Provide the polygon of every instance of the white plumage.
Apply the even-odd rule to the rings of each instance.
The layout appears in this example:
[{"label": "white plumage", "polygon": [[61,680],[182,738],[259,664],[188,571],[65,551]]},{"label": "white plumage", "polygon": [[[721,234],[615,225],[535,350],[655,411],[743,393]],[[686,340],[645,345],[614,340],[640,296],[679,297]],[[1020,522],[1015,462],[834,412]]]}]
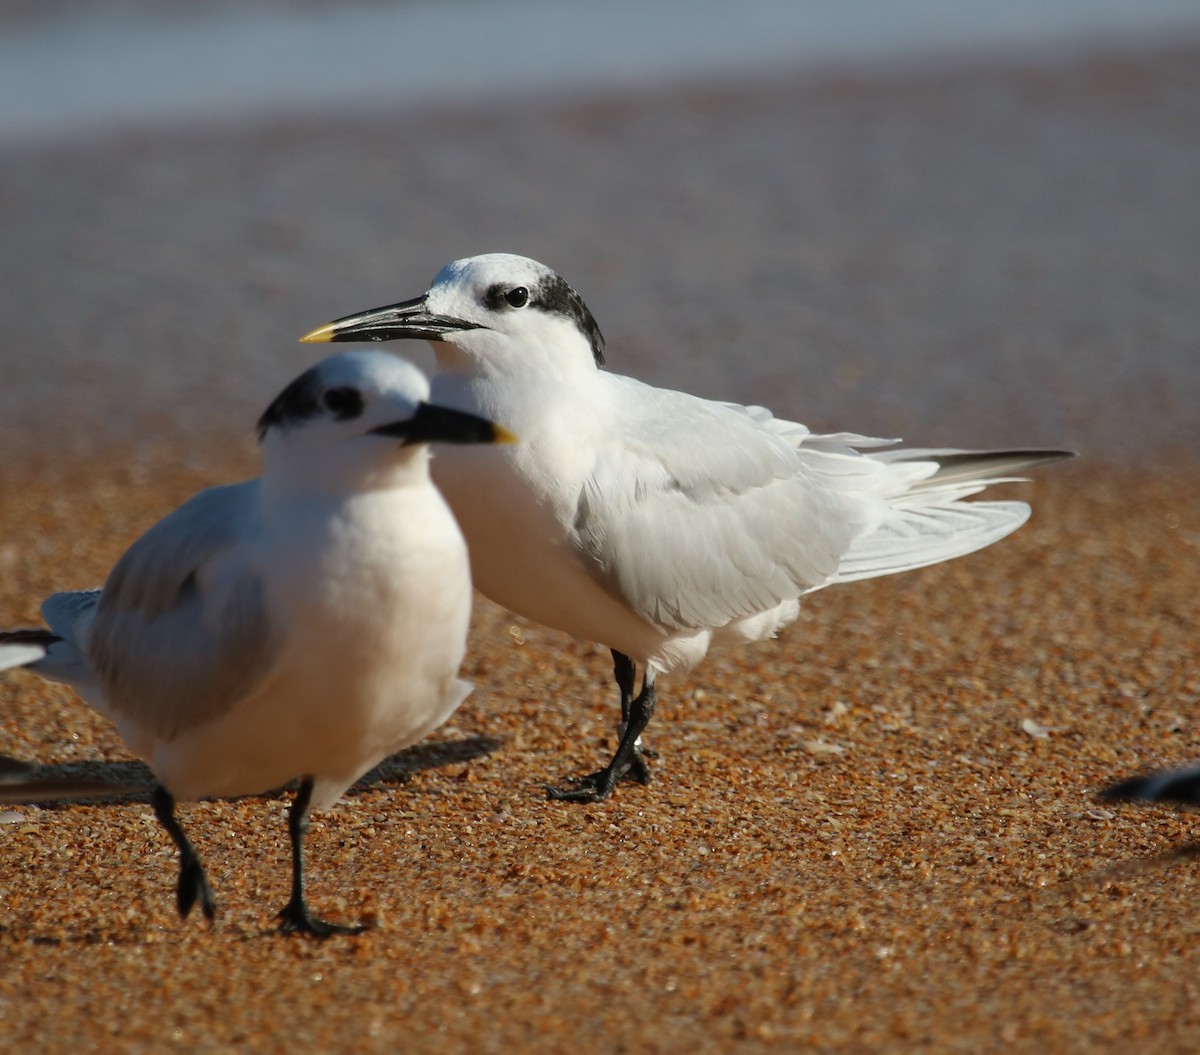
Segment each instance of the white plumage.
[{"label": "white plumage", "polygon": [[342,929],[310,917],[304,904],[300,850],[307,809],[329,807],[363,772],[444,722],[470,690],[457,675],[468,629],[471,593],[465,545],[454,518],[430,479],[428,441],[489,442],[507,435],[478,418],[429,405],[428,384],[417,368],[393,356],[361,351],[327,359],[295,380],[262,416],[263,474],[259,479],[202,491],[146,532],[117,563],[102,590],[53,594],[41,608],[51,632],[19,631],[0,636],[0,667],[23,665],[49,679],[67,683],[114,723],[130,748],[147,761],[160,784],[154,807],[181,849],[180,908],[184,915],[197,898],[211,917],[213,902],[201,869],[174,818],[173,800],[260,793],[299,777],[302,782],[292,813],[295,878],[293,900],[282,914],[284,929],[322,934]]},{"label": "white plumage", "polygon": [[[825,586],[912,569],[973,552],[1017,529],[1030,514],[1024,502],[962,502],[994,480],[1065,454],[1054,451],[982,452],[880,449],[892,442],[852,434],[816,435],[800,424],[775,418],[767,409],[710,401],[603,371],[601,332],[581,298],[553,270],[526,258],[495,253],[450,263],[423,297],[341,319],[311,332],[305,340],[430,339],[439,365],[431,387],[436,399],[465,411],[501,418],[523,437],[519,448],[456,450],[437,460],[435,476],[469,540],[475,586],[517,614],[612,648],[627,726],[612,764],[555,796],[590,801],[605,797],[624,774],[646,779],[636,740],[652,709],[655,674],[690,668],[716,643],[766,638],[797,616],[799,597]],[[642,692],[633,699],[633,663],[646,668]]]}]

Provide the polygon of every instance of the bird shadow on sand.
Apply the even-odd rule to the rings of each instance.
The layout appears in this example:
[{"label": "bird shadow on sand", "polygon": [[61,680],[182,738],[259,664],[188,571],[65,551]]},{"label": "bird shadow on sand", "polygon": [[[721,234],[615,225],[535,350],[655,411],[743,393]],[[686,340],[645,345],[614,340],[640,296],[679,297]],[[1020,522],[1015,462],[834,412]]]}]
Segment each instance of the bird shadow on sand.
[{"label": "bird shadow on sand", "polygon": [[346,793],[347,798],[383,785],[407,783],[413,775],[422,771],[465,763],[495,753],[502,745],[502,739],[489,736],[472,736],[460,740],[423,742],[405,749],[389,757],[358,780]]},{"label": "bird shadow on sand", "polygon": [[[84,805],[103,805],[149,801],[155,781],[150,769],[140,761],[91,761],[42,765],[0,754],[0,816],[4,805],[38,805],[71,802]],[[347,797],[407,783],[416,773],[464,763],[494,753],[504,741],[495,737],[475,736],[457,740],[424,742],[398,752],[367,773],[346,792]],[[0,921],[0,948],[9,940],[40,946],[87,945],[136,945],[143,942],[153,923],[97,919],[79,930],[78,922],[40,918],[11,923]],[[221,929],[226,941],[257,941],[266,934],[275,935],[277,928],[225,921]],[[281,788],[244,799],[268,799],[278,795]],[[15,821],[24,819],[14,811],[6,820]]]},{"label": "bird shadow on sand", "polygon": [[1169,848],[1161,852],[1114,861],[1086,871],[1037,891],[1037,901],[1053,912],[1052,926],[1071,933],[1086,930],[1095,925],[1094,914],[1083,911],[1075,902],[1079,895],[1099,890],[1118,894],[1126,884],[1141,876],[1200,858],[1200,842],[1190,841]]},{"label": "bird shadow on sand", "polygon": [[1092,873],[1089,878],[1094,882],[1107,883],[1123,881],[1138,875],[1200,857],[1200,841],[1190,841],[1160,852],[1111,864]]},{"label": "bird shadow on sand", "polygon": [[[24,805],[74,801],[100,805],[139,799],[148,799],[155,783],[152,773],[144,763],[135,760],[118,762],[92,761],[50,764],[41,764],[0,754],[0,805]],[[406,783],[415,773],[463,763],[494,753],[501,745],[501,739],[485,736],[474,736],[459,740],[422,743],[409,747],[389,757],[358,780],[346,793],[349,798],[378,786]],[[244,796],[248,798],[268,798],[278,794],[279,788],[260,795]]]}]

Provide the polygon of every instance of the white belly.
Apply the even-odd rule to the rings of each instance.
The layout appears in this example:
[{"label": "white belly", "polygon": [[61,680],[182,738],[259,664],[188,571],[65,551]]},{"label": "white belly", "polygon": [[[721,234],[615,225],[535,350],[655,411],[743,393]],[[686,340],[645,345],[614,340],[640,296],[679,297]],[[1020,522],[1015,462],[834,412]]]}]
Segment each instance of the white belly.
[{"label": "white belly", "polygon": [[640,618],[589,574],[574,543],[570,513],[555,503],[555,496],[536,492],[521,469],[516,449],[466,447],[439,451],[433,463],[433,477],[449,503],[466,538],[474,583],[489,599],[522,616],[585,641],[596,642],[664,670],[695,664],[703,655],[709,638],[708,631],[668,636]]},{"label": "white belly", "polygon": [[289,554],[286,564],[295,571],[286,581],[268,584],[267,604],[287,636],[270,674],[253,692],[214,720],[186,729],[170,740],[157,740],[147,753],[152,768],[176,798],[259,793],[301,776],[315,776],[314,809],[330,805],[353,781],[390,754],[419,739],[446,720],[470,689],[456,676],[463,657],[470,615],[471,594],[461,537],[442,502],[420,508],[408,500],[394,510],[413,531],[372,532],[369,546],[356,537],[358,527],[370,533],[369,517],[390,511],[374,508],[358,526],[352,517],[337,524],[326,543],[314,552]]}]

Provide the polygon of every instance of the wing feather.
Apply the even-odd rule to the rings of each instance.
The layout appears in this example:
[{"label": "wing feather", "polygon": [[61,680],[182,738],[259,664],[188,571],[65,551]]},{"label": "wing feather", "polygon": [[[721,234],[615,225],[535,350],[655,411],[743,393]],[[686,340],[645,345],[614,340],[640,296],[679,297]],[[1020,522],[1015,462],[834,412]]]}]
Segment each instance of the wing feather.
[{"label": "wing feather", "polygon": [[1030,508],[1021,502],[963,502],[966,498],[1020,470],[1071,455],[1055,450],[974,451],[918,449],[876,450],[896,442],[848,433],[814,434],[801,424],[773,417],[767,408],[709,401],[606,374],[614,407],[605,441],[578,498],[575,521],[577,545],[592,576],[642,618],[666,633],[720,627],[769,610],[822,586],[895,573],[954,558],[991,544],[1024,524]]},{"label": "wing feather", "polygon": [[273,653],[260,579],[248,560],[245,540],[252,535],[257,512],[257,481],[202,491],[143,535],[117,563],[102,591],[91,630],[88,653],[113,716],[127,717],[152,734],[167,737],[219,714],[249,693],[269,669]]},{"label": "wing feather", "polygon": [[836,572],[842,554],[871,518],[853,489],[841,485],[846,465],[851,459],[839,443],[805,452],[807,428],[773,418],[762,408],[712,402],[611,375],[615,384],[636,387],[636,392],[619,393],[621,435],[601,449],[579,497],[575,525],[580,547],[594,576],[642,618],[664,631],[719,627],[766,610],[827,582]]}]

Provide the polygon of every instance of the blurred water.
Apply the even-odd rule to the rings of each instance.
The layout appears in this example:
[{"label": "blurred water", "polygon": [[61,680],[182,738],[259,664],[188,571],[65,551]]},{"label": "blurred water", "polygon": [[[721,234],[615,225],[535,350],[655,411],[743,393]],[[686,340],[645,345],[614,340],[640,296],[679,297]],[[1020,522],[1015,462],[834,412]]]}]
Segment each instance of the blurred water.
[{"label": "blurred water", "polygon": [[209,6],[181,10],[84,7],[21,23],[10,19],[0,38],[0,140],[64,137],[122,127],[383,105],[415,105],[508,95],[577,94],[674,80],[841,64],[873,64],[929,58],[1090,49],[1200,34],[1200,5],[1194,0],[853,0],[742,0],[736,5],[710,0],[607,0],[605,4],[551,0],[461,0],[390,5]]},{"label": "blurred water", "polygon": [[[612,369],[708,396],[763,403],[818,428],[850,428],[927,444],[1066,444],[1115,462],[1157,464],[1167,453],[1199,450],[1200,202],[1200,43],[1200,3],[1018,0],[1003,5],[937,0],[717,4],[664,0],[640,10],[627,0],[593,8],[522,0],[344,8],[313,0],[268,0],[248,9],[189,7],[190,0],[115,0],[102,19],[82,0],[45,0],[58,10],[19,24],[0,0],[0,333],[0,449],[90,456],[97,446],[137,444],[148,459],[180,442],[198,459],[250,440],[250,423],[288,377],[325,350],[296,344],[296,336],[330,317],[419,292],[445,260],[494,249],[526,253],[557,267],[587,298],[608,337]],[[398,349],[430,365],[425,348]]]}]

